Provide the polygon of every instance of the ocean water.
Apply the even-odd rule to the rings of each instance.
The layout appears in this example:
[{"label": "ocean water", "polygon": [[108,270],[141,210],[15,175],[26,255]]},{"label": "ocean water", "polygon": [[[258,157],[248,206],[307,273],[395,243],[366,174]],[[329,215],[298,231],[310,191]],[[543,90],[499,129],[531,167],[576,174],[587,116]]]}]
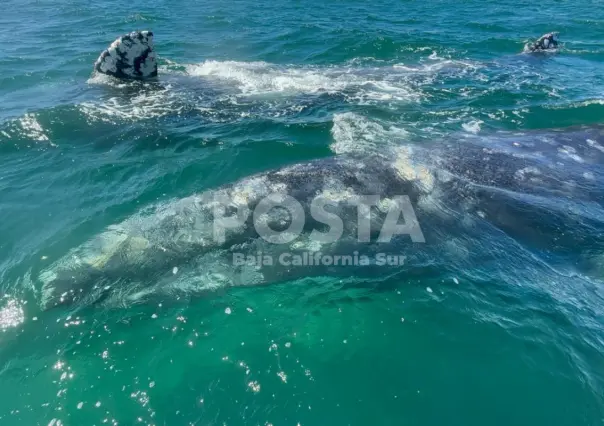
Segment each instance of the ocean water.
[{"label": "ocean water", "polygon": [[[107,228],[157,203],[166,203],[270,169],[314,159],[370,152],[408,143],[450,138],[487,138],[502,134],[532,139],[548,129],[601,124],[604,118],[604,10],[597,1],[375,1],[144,1],[7,0],[0,23],[0,425],[445,425],[598,425],[604,423],[604,245],[604,204],[597,190],[590,203],[580,201],[563,207],[581,219],[589,216],[588,230],[560,257],[499,235],[491,240],[497,263],[486,265],[449,262],[440,274],[405,273],[361,278],[312,277],[270,285],[227,288],[216,282],[211,293],[164,295],[137,304],[137,300],[43,309],[40,272]],[[160,64],[160,81],[150,84],[121,83],[91,73],[99,52],[118,36],[135,29],[153,30]],[[559,31],[563,45],[557,54],[520,55],[525,42],[549,31]],[[578,267],[572,252],[591,255],[590,274]],[[601,167],[585,175],[599,190],[604,183]],[[560,235],[577,236],[577,229],[558,224]]]}]

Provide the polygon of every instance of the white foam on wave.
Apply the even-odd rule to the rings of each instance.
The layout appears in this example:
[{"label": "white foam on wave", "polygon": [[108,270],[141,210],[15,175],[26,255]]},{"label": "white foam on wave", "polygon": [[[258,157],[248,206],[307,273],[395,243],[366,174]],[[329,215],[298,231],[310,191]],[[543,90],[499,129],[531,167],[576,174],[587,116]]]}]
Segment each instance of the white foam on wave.
[{"label": "white foam on wave", "polygon": [[587,100],[582,102],[577,105],[581,106],[600,105],[604,105],[604,99],[590,99],[592,100]]},{"label": "white foam on wave", "polygon": [[484,122],[480,120],[472,120],[471,122],[465,123],[462,124],[462,128],[466,131],[473,134],[477,134],[481,129],[481,124]]},{"label": "white foam on wave", "polygon": [[[199,111],[210,119],[225,112],[225,108],[233,107],[234,117],[247,118],[259,113],[264,116],[275,117],[299,113],[308,106],[308,100],[301,100],[299,96],[308,95],[320,96],[325,94],[340,96],[349,103],[359,105],[380,105],[422,102],[430,95],[424,92],[442,72],[464,73],[478,69],[478,65],[467,62],[443,58],[434,55],[416,64],[361,63],[353,61],[337,66],[299,65],[281,65],[264,62],[221,61],[209,60],[196,64],[180,64],[170,61],[160,69],[161,74],[167,77],[167,81],[162,81],[153,89],[137,89],[138,82],[126,82],[101,74],[95,74],[87,81],[91,85],[103,86],[118,93],[101,101],[85,102],[79,106],[89,120],[115,123],[118,119],[132,121],[178,114],[185,109]],[[263,103],[265,108],[256,109],[256,113],[237,111],[243,103],[247,105],[250,101]],[[197,97],[191,94],[196,90],[201,90],[200,81],[212,82],[208,97]],[[211,108],[213,103],[220,104],[216,109]],[[193,81],[187,82],[192,77]]]},{"label": "white foam on wave", "polygon": [[[15,126],[15,130],[18,136],[25,137],[37,142],[47,143],[51,146],[58,146],[52,142],[46,131],[38,120],[36,114],[29,113],[20,118],[12,120],[12,122]],[[13,136],[11,132],[1,131],[2,135],[9,139]]]},{"label": "white foam on wave", "polygon": [[38,114],[34,113],[27,113],[21,117],[8,120],[5,125],[4,130],[0,130],[0,142],[3,142],[3,139],[9,140],[14,139],[28,139],[35,143],[46,144],[55,147],[57,146],[52,140],[47,131],[43,126],[38,119]]},{"label": "white foam on wave", "polygon": [[40,141],[49,141],[48,137],[45,133],[42,127],[33,114],[27,114],[18,121],[27,136],[35,140]]},{"label": "white foam on wave", "polygon": [[374,152],[382,150],[387,147],[396,145],[408,137],[408,132],[404,129],[393,125],[387,126],[371,120],[352,112],[335,114],[333,118],[333,126],[331,132],[333,138],[333,142],[330,146],[331,150],[337,154],[361,152]]},{"label": "white foam on wave", "polygon": [[132,81],[121,80],[117,78],[104,74],[94,71],[91,76],[87,81],[87,83],[92,85],[107,86],[118,88],[124,88],[131,87],[133,83]]},{"label": "white foam on wave", "polygon": [[393,65],[393,69],[401,70],[418,74],[428,74],[438,72],[442,70],[458,70],[463,73],[479,70],[482,66],[480,64],[462,60],[449,59],[438,56],[435,51],[427,58],[432,62],[426,62],[424,61],[417,65],[411,65],[411,66],[401,63]]},{"label": "white foam on wave", "polygon": [[25,321],[25,315],[23,307],[23,302],[19,300],[10,298],[5,294],[3,298],[0,302],[0,330],[3,331],[11,328],[16,327]]},{"label": "white foam on wave", "polygon": [[141,119],[146,119],[178,114],[184,110],[185,104],[181,102],[179,94],[173,90],[171,84],[161,88],[157,88],[152,90],[145,90],[133,96],[114,96],[98,102],[83,102],[78,106],[81,112],[85,114],[88,119],[92,121],[101,121],[113,123],[117,120],[135,121]]},{"label": "white foam on wave", "polygon": [[408,73],[401,72],[392,67],[361,67],[350,65],[341,67],[331,66],[324,67],[314,66],[280,66],[263,62],[248,62],[208,60],[200,64],[186,65],[187,75],[221,80],[233,84],[243,95],[298,94],[333,94],[340,93],[352,100],[370,102],[390,100],[411,102],[418,101],[421,97],[421,92],[409,85]]}]

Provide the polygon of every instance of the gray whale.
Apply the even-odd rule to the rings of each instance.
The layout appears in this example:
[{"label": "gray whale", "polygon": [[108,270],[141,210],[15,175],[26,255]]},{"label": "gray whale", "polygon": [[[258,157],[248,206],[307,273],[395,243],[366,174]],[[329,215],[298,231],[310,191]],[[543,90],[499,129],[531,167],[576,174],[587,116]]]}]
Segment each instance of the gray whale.
[{"label": "gray whale", "polygon": [[120,36],[106,49],[99,56],[94,65],[94,70],[99,73],[109,75],[121,79],[143,80],[157,77],[158,73],[158,67],[153,42],[153,32],[149,31],[134,31],[130,33]]},{"label": "gray whale", "polygon": [[551,32],[545,34],[540,37],[534,42],[525,44],[524,52],[537,52],[554,51],[558,48],[559,44],[559,32]]},{"label": "gray whale", "polygon": [[[125,80],[144,80],[153,79],[158,76],[158,66],[153,41],[154,33],[147,30],[142,31],[138,30],[120,36],[100,54],[94,65],[94,72]],[[524,53],[555,51],[559,45],[558,32],[552,32],[543,35],[534,42],[525,44]]]},{"label": "gray whale", "polygon": [[[494,247],[501,247],[502,241],[511,241],[517,249],[555,258],[588,272],[604,259],[604,130],[601,126],[523,133],[504,133],[398,146],[375,155],[330,157],[260,173],[221,187],[149,207],[114,225],[81,246],[75,248],[38,274],[37,282],[41,289],[41,304],[44,308],[73,303],[87,304],[106,297],[134,297],[163,290],[196,292],[232,286],[257,285],[316,275],[384,274],[386,269],[377,269],[375,264],[346,266],[322,265],[304,266],[255,264],[233,265],[234,254],[277,256],[284,253],[369,254],[381,253],[406,254],[406,265],[392,265],[391,270],[408,272],[433,266],[442,269],[455,263],[498,262]],[[302,205],[302,211],[294,214],[273,208],[260,219],[273,230],[286,230],[298,213],[306,218],[301,234],[293,240],[280,244],[269,243],[260,237],[252,214],[224,232],[224,238],[218,241],[213,228],[217,206],[228,216],[233,215],[244,205],[253,210],[269,194],[292,197]],[[425,242],[414,241],[409,234],[396,235],[387,243],[379,243],[378,236],[394,199],[401,195],[408,197]],[[312,201],[318,196],[330,201],[330,212],[342,218],[342,236],[336,242],[320,243],[310,237],[313,230],[328,232],[329,226],[314,219],[310,211]],[[363,195],[377,195],[380,199],[368,214],[370,241],[359,241],[359,215],[363,214],[352,201]]]}]

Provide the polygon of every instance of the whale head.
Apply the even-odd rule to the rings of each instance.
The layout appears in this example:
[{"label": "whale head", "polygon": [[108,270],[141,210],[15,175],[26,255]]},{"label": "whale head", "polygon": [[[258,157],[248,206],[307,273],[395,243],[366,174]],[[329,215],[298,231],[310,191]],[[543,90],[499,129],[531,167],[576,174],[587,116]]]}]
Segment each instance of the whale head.
[{"label": "whale head", "polygon": [[135,31],[119,37],[106,49],[102,52],[95,63],[94,68],[96,72],[122,79],[127,79],[142,80],[156,77],[158,73],[156,57],[153,44],[153,33],[150,31]]},{"label": "whale head", "polygon": [[533,43],[526,43],[524,50],[526,52],[536,52],[549,51],[557,49],[559,42],[559,32],[551,32],[543,35]]}]

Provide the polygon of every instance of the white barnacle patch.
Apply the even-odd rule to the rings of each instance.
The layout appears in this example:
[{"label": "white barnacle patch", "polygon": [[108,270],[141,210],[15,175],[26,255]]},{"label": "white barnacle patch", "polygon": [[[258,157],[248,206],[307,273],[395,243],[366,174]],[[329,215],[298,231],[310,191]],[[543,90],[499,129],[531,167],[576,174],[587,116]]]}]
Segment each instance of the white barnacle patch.
[{"label": "white barnacle patch", "polygon": [[268,188],[266,176],[261,176],[245,180],[232,188],[230,196],[232,202],[237,205],[248,205],[252,201],[268,195]]},{"label": "white barnacle patch", "polygon": [[322,249],[323,245],[321,242],[310,238],[299,238],[293,242],[289,247],[293,250],[302,250],[310,252],[318,252]]},{"label": "white barnacle patch", "polygon": [[395,160],[393,165],[396,172],[403,180],[416,181],[422,189],[428,192],[432,191],[434,187],[434,177],[430,171],[425,166],[420,164],[416,164],[412,158],[413,151],[411,147],[401,147],[397,149]]},{"label": "white barnacle patch", "polygon": [[392,199],[388,198],[381,198],[378,203],[377,207],[381,212],[386,213],[392,208],[393,208],[395,203]]},{"label": "white barnacle patch", "polygon": [[358,196],[351,187],[346,187],[342,182],[334,178],[330,178],[325,180],[324,186],[321,191],[317,193],[317,197],[326,200],[330,201],[332,203],[337,203],[348,202],[354,199]]},{"label": "white barnacle patch", "polygon": [[281,182],[277,183],[271,183],[270,186],[270,191],[274,193],[284,193],[286,192],[288,188],[286,184]]},{"label": "white barnacle patch", "polygon": [[224,189],[213,191],[208,191],[205,195],[204,199],[199,202],[205,202],[200,208],[207,211],[214,211],[224,207],[225,203],[228,204],[229,201],[231,201],[231,196],[229,192]]},{"label": "white barnacle patch", "polygon": [[559,156],[565,158],[565,157],[573,160],[579,163],[584,163],[584,159],[579,156],[576,152],[575,148],[565,145],[563,147],[559,148],[558,147]]},{"label": "white barnacle patch", "polygon": [[523,181],[528,179],[532,179],[536,176],[537,176],[541,175],[541,171],[538,168],[531,166],[530,167],[526,167],[522,169],[517,170],[514,175],[515,179]]},{"label": "white barnacle patch", "polygon": [[305,165],[301,164],[296,164],[289,166],[282,169],[276,172],[275,174],[281,176],[288,176],[297,173],[303,172],[304,170]]},{"label": "white barnacle patch", "polygon": [[556,48],[558,43],[558,33],[554,32],[553,33],[549,33],[542,35],[538,40],[533,43],[527,43],[525,46],[525,52],[532,52],[546,50],[552,50]]},{"label": "white barnacle patch", "polygon": [[591,139],[587,139],[586,141],[590,147],[594,148],[604,153],[604,146],[603,146],[599,144],[595,141]]},{"label": "white barnacle patch", "polygon": [[98,72],[119,78],[134,79],[143,79],[157,76],[157,66],[156,57],[153,47],[153,33],[149,31],[136,31],[122,36],[117,39],[105,50],[101,54],[95,63],[94,69]]}]

